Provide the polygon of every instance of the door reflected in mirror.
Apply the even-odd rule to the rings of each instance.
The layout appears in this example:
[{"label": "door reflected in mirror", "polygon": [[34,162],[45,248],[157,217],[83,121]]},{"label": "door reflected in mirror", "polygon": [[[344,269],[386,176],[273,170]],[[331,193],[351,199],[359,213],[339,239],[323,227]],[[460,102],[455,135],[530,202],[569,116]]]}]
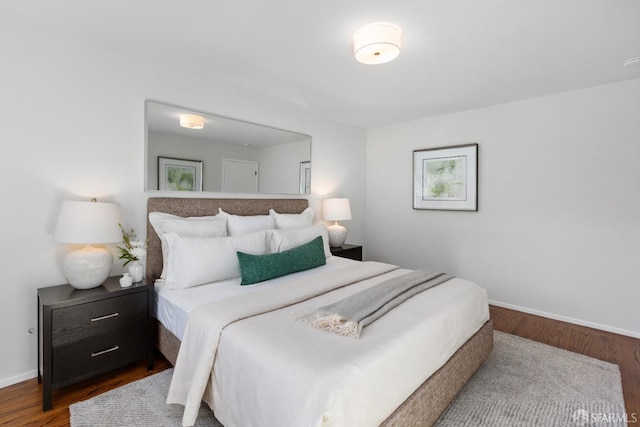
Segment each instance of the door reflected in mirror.
[{"label": "door reflected in mirror", "polygon": [[311,136],[215,115],[153,101],[145,101],[146,123],[146,165],[145,190],[150,191],[154,190],[173,191],[200,191],[271,194],[309,194],[311,181]]}]

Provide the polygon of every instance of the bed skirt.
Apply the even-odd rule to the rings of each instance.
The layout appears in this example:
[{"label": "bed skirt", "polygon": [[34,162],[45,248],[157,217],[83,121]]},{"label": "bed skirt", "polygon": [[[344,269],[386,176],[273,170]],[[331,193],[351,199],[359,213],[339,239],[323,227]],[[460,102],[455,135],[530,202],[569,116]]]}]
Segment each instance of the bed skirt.
[{"label": "bed skirt", "polygon": [[[489,320],[466,342],[462,345],[446,363],[428,379],[383,422],[380,426],[389,427],[395,426],[410,427],[423,427],[433,425],[442,413],[475,372],[487,358],[493,349],[493,322]],[[171,364],[175,365],[180,345],[180,341],[156,319],[155,338],[155,345]]]}]

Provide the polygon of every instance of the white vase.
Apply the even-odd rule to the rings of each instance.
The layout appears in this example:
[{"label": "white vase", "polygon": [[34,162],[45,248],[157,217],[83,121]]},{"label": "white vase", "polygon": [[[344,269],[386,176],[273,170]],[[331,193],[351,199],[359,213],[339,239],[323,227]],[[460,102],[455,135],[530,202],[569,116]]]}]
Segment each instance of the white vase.
[{"label": "white vase", "polygon": [[129,275],[131,276],[133,283],[141,282],[144,274],[144,266],[138,261],[134,261],[129,264],[128,271],[129,269]]},{"label": "white vase", "polygon": [[121,287],[128,287],[132,285],[132,278],[131,278],[129,273],[124,273],[122,277],[121,277],[119,281]]}]

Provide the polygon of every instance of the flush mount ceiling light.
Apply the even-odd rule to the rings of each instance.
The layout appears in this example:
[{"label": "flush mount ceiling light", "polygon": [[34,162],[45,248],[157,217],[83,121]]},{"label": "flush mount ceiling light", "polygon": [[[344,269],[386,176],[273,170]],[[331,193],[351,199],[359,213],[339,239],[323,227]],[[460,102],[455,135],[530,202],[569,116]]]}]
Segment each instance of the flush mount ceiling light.
[{"label": "flush mount ceiling light", "polygon": [[365,64],[380,64],[389,62],[396,58],[400,53],[401,31],[399,27],[393,24],[387,23],[372,23],[357,30],[354,34],[354,52],[356,60]]},{"label": "flush mount ceiling light", "polygon": [[201,116],[189,114],[180,114],[180,126],[191,129],[203,129],[204,125],[204,118]]}]

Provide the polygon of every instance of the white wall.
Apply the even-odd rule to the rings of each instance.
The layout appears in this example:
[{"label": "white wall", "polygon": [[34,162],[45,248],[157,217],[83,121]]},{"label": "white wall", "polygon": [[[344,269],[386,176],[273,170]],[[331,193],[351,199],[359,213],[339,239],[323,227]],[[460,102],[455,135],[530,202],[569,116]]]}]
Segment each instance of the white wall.
[{"label": "white wall", "polygon": [[[367,182],[366,257],[411,267],[432,266],[478,283],[488,290],[489,298],[497,303],[576,322],[640,337],[640,317],[637,309],[640,291],[640,80],[631,81],[369,130],[367,140]],[[412,210],[412,150],[451,145],[479,142],[479,213]]]},{"label": "white wall", "polygon": [[260,184],[260,192],[274,193],[278,192],[292,194],[300,193],[300,162],[310,161],[310,143],[307,141],[300,141],[291,143],[272,146],[263,148],[259,150]]},{"label": "white wall", "polygon": [[[52,233],[62,201],[96,197],[101,200],[119,202],[122,206],[124,224],[144,233],[147,196],[160,193],[144,193],[144,102],[147,98],[291,130],[313,136],[314,178],[310,203],[319,212],[319,197],[340,193],[350,196],[355,215],[348,228],[353,242],[362,242],[364,235],[364,212],[366,135],[364,131],[319,118],[293,106],[234,87],[215,82],[203,75],[176,68],[175,64],[152,64],[98,50],[0,19],[0,50],[2,54],[0,110],[0,139],[4,155],[0,183],[2,198],[0,257],[3,277],[0,283],[0,387],[36,376],[36,338],[26,332],[36,325],[36,288],[65,283],[61,270],[61,261],[68,248],[52,242]],[[121,271],[121,263],[116,259],[114,274]],[[215,193],[206,193],[201,196],[223,196]]]}]

